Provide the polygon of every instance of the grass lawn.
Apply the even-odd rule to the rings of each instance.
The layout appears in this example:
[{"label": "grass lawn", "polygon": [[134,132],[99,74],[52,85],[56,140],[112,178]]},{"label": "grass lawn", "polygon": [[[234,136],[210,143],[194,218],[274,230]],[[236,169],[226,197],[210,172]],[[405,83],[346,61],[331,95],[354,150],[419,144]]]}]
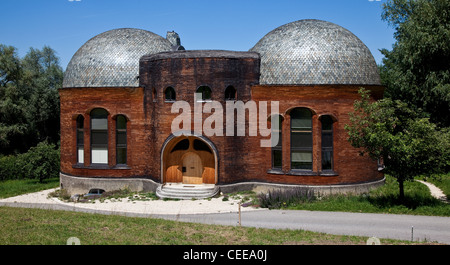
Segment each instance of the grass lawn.
[{"label": "grass lawn", "polygon": [[[390,176],[386,176],[386,184],[374,190],[367,194],[359,195],[336,195],[319,198],[311,202],[286,205],[284,209],[301,210],[334,211],[361,212],[370,213],[387,213],[402,214],[423,215],[446,216],[450,216],[450,205],[442,202],[432,197],[428,188],[424,185],[418,182],[405,182],[405,199],[402,203],[398,199],[399,188],[396,180]],[[450,175],[446,175],[442,178],[450,182]]]},{"label": "grass lawn", "polygon": [[11,197],[23,194],[30,193],[53,188],[57,188],[59,185],[59,178],[51,178],[53,179],[48,179],[41,183],[36,179],[11,180],[0,181],[0,198],[4,198]]},{"label": "grass lawn", "polygon": [[[178,222],[159,219],[126,217],[122,216],[106,215],[61,211],[4,207],[0,207],[0,245],[65,245],[69,237],[78,237],[82,245],[220,245],[290,245],[297,244],[320,245],[365,245],[368,237],[345,236],[335,235],[298,230],[282,230],[211,225]],[[422,244],[424,243],[385,239],[380,239],[382,244]]]}]

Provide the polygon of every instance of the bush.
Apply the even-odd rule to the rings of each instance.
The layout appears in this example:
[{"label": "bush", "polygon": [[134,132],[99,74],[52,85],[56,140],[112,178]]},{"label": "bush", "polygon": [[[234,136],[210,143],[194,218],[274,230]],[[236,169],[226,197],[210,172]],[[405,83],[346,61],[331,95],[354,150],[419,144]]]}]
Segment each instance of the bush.
[{"label": "bush", "polygon": [[60,156],[59,151],[54,144],[49,144],[45,142],[41,142],[35,147],[30,148],[28,152],[22,155],[22,158],[24,162],[24,172],[27,176],[27,178],[38,179],[42,183],[45,179],[58,177],[59,173],[60,163]]},{"label": "bush", "polygon": [[37,179],[42,183],[45,179],[52,178],[57,178],[59,174],[60,162],[60,155],[56,145],[45,142],[41,142],[35,147],[30,148],[27,153],[11,156],[0,157],[0,180],[25,179]]},{"label": "bush", "polygon": [[6,156],[0,157],[0,180],[2,181],[6,180],[19,179],[23,178],[21,167],[20,155],[16,156],[15,156],[9,155],[11,156]]},{"label": "bush", "polygon": [[314,191],[308,188],[302,188],[298,187],[300,188],[296,188],[284,190],[272,190],[265,194],[259,194],[259,202],[261,207],[271,209],[287,207],[287,206],[302,203],[314,201],[316,198],[314,194]]}]

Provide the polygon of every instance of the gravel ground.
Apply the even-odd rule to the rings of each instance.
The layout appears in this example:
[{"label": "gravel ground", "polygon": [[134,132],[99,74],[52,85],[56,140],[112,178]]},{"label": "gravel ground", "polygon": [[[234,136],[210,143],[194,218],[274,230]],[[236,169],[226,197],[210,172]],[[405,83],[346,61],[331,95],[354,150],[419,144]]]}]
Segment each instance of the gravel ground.
[{"label": "gravel ground", "polygon": [[[46,204],[61,204],[67,206],[85,209],[89,209],[99,211],[103,211],[126,212],[140,214],[170,215],[191,214],[220,213],[228,213],[239,212],[239,200],[229,197],[228,201],[224,201],[222,197],[199,200],[151,200],[147,201],[139,200],[130,200],[129,198],[113,199],[104,200],[104,201],[95,200],[95,202],[64,202],[56,198],[47,196],[56,189],[50,189],[42,191],[3,199],[0,202],[8,203],[23,203]],[[251,207],[240,207],[242,212],[263,210]]]}]

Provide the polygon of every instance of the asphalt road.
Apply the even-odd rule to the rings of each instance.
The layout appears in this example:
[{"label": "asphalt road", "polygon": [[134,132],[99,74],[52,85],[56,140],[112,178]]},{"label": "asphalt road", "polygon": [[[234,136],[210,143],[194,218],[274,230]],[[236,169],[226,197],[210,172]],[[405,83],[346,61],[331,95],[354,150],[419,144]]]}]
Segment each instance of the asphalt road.
[{"label": "asphalt road", "polygon": [[[241,212],[241,225],[251,227],[282,229],[299,229],[339,235],[350,235],[374,237],[380,238],[381,244],[383,244],[382,239],[385,238],[420,241],[436,242],[450,244],[450,217],[419,216],[409,215],[381,214],[353,213],[339,212],[301,211],[273,210]],[[239,226],[239,213],[201,214],[177,215],[151,215],[103,211],[84,209],[57,204],[4,203],[0,203],[0,205],[19,207],[65,210],[105,214],[112,214],[129,216],[161,218],[171,220],[201,223]]]},{"label": "asphalt road", "polygon": [[[407,240],[436,242],[450,244],[450,217],[415,216],[411,215],[378,214],[336,212],[275,210],[263,210],[265,211],[243,212],[241,215],[241,226],[281,229],[299,229],[338,235],[350,235]],[[159,216],[163,218],[182,221],[227,225],[238,225],[239,219],[238,214],[234,213],[227,213],[225,214],[193,215],[182,215],[177,217],[169,216]]]}]

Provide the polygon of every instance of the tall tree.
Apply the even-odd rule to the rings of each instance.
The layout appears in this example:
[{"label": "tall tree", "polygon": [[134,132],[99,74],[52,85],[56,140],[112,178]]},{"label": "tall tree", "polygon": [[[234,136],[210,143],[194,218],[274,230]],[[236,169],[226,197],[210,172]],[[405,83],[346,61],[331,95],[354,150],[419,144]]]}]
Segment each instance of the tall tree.
[{"label": "tall tree", "polygon": [[62,69],[59,65],[59,61],[54,50],[46,46],[41,50],[31,48],[24,58],[20,59],[17,55],[16,49],[10,46],[0,45],[0,154],[21,153],[27,151],[31,146],[35,146],[39,142],[46,140],[51,143],[57,143],[59,139],[59,101],[58,90],[62,85],[63,73]]},{"label": "tall tree", "polygon": [[6,153],[23,150],[23,138],[27,133],[29,129],[29,116],[26,110],[29,97],[29,92],[21,90],[23,88],[20,84],[22,77],[22,69],[20,59],[15,48],[11,46],[7,46],[0,44],[0,147],[1,153]]},{"label": "tall tree", "polygon": [[396,178],[399,185],[399,196],[402,201],[404,197],[404,182],[421,175],[433,176],[433,175],[447,172],[450,168],[450,128],[440,129],[427,118],[419,117],[415,111],[411,109],[403,102],[386,98],[376,102],[370,102],[368,90],[361,89],[362,100],[355,101],[354,112],[350,113],[350,123],[345,128],[349,135],[349,141],[355,148],[361,148],[361,154],[367,154],[374,159],[380,159],[384,165],[384,172]]},{"label": "tall tree", "polygon": [[42,50],[39,50],[31,48],[22,61],[23,67],[23,86],[32,92],[29,102],[31,115],[33,119],[32,128],[36,133],[34,137],[33,146],[39,142],[46,140],[55,144],[59,139],[59,97],[58,90],[62,85],[63,77],[63,73],[62,69],[59,65],[59,59],[56,55],[55,51],[48,46],[44,46]]},{"label": "tall tree", "polygon": [[388,22],[396,31],[394,35],[396,41],[391,51],[384,49],[380,51],[384,54],[383,64],[380,68],[383,82],[387,87],[385,95],[395,100],[399,99],[405,102],[411,107],[425,116],[429,116],[431,121],[446,127],[450,126],[450,115],[448,115],[450,107],[450,1],[446,0],[388,0],[383,6],[382,19]]}]

